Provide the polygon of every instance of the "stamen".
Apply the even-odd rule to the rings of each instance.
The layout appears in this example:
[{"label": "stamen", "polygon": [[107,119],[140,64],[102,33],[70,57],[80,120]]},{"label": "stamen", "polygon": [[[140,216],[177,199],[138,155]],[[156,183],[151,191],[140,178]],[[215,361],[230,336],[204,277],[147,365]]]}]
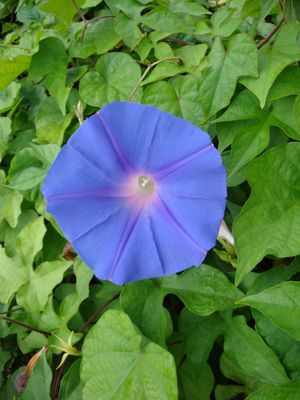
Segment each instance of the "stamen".
[{"label": "stamen", "polygon": [[138,177],[138,184],[143,193],[148,194],[152,193],[154,188],[154,182],[148,177],[143,175]]},{"label": "stamen", "polygon": [[124,188],[123,193],[124,197],[128,197],[128,201],[132,204],[143,207],[150,204],[155,199],[157,191],[157,186],[155,180],[150,176],[137,174],[129,178],[128,182]]}]

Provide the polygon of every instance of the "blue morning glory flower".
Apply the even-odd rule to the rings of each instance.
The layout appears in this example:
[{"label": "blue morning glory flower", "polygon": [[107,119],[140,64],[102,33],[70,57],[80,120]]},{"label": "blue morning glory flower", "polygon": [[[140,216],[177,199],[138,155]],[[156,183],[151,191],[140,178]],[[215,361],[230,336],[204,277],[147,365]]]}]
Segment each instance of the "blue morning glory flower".
[{"label": "blue morning glory flower", "polygon": [[87,119],[73,135],[59,153],[48,173],[43,189],[47,204],[47,211],[52,214],[66,236],[80,256],[94,271],[98,278],[112,281],[118,284],[175,273],[202,262],[208,250],[214,246],[224,213],[226,193],[226,176],[220,155],[211,142],[209,135],[190,123],[155,107],[128,102],[116,102],[107,105],[99,112]]}]

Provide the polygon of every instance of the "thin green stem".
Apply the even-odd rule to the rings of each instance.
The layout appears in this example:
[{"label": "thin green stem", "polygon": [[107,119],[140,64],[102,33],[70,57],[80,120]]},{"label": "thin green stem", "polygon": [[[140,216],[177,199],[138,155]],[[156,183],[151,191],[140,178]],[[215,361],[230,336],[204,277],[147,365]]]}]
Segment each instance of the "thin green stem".
[{"label": "thin green stem", "polygon": [[157,61],[152,63],[149,65],[148,66],[139,80],[133,89],[128,98],[128,101],[131,101],[133,97],[138,89],[142,82],[145,78],[151,69],[155,66],[163,62],[179,62],[179,58],[177,57],[169,57],[167,58],[163,58]]}]

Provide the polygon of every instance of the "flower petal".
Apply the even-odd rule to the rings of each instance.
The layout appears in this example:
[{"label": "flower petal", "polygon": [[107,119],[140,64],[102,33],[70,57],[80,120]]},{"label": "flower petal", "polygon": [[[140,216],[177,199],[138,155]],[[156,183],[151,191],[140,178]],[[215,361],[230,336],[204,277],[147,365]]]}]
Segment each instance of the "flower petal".
[{"label": "flower petal", "polygon": [[[126,267],[121,260],[124,252],[128,246],[129,241],[134,231],[140,215],[140,210],[123,207],[98,223],[90,230],[73,241],[72,242],[75,249],[84,261],[93,268],[97,277],[101,279],[110,280],[118,284],[122,284],[125,282],[119,279],[119,273]],[[132,267],[130,265],[130,273],[134,275]],[[120,267],[120,263],[122,263],[121,268]]]},{"label": "flower petal", "polygon": [[76,237],[91,228],[99,218],[106,218],[107,215],[115,212],[115,210],[123,206],[124,200],[120,192],[122,185],[109,179],[101,169],[97,167],[83,156],[76,150],[68,144],[61,150],[49,171],[42,190],[47,202],[47,211],[53,215],[70,242]]},{"label": "flower petal", "polygon": [[107,105],[101,110],[100,115],[122,149],[135,169],[140,170],[156,170],[170,165],[210,145],[211,141],[209,135],[190,123],[152,106],[138,104],[127,102],[115,102]]},{"label": "flower petal", "polygon": [[212,145],[210,136],[199,128],[184,120],[167,113],[161,111],[160,117],[156,125],[152,141],[148,150],[148,154],[147,167],[152,171],[158,172],[163,169],[169,168],[178,164],[183,164],[196,157]]},{"label": "flower petal", "polygon": [[119,174],[124,174],[124,169],[125,171],[129,168],[127,161],[121,160],[120,159],[106,130],[100,122],[97,113],[84,121],[82,125],[78,129],[71,137],[68,143],[92,163],[102,170],[110,179],[114,179]]},{"label": "flower petal", "polygon": [[226,185],[226,174],[221,157],[217,150],[212,145],[211,147],[177,169],[163,169],[153,176],[159,181],[160,189],[165,192],[167,191],[181,197],[198,198],[207,199],[208,201],[218,199],[222,200],[224,203],[227,194]]},{"label": "flower petal", "polygon": [[194,264],[198,265],[207,253],[193,244],[164,219],[158,210],[153,209],[150,214],[146,213],[136,214],[132,217],[128,214],[116,214],[109,220],[101,224],[81,238],[73,242],[74,247],[88,265],[93,266],[96,276],[101,279],[110,280],[119,285],[138,280],[156,277],[180,271]]},{"label": "flower petal", "polygon": [[181,271],[191,266],[200,264],[206,255],[206,249],[196,242],[194,240],[190,235],[172,216],[168,215],[168,212],[162,204],[157,204],[157,208],[154,208],[151,214],[151,228],[154,241],[159,255],[162,268],[162,272],[156,276],[171,274]]},{"label": "flower petal", "polygon": [[176,220],[179,225],[199,247],[208,251],[215,245],[216,239],[222,219],[224,215],[225,205],[225,199],[217,199],[219,200],[197,198],[181,197],[165,192],[160,194],[161,200],[171,216]]},{"label": "flower petal", "polygon": [[[56,199],[48,201],[47,206],[47,211],[51,213],[63,231],[68,240],[73,243],[75,240],[91,231],[94,231],[95,227],[107,220],[114,215],[117,215],[124,207],[123,201],[117,198],[112,199],[106,198],[107,199],[88,198],[84,199],[70,199],[64,200]],[[109,248],[109,243],[106,244]]]},{"label": "flower petal", "polygon": [[69,144],[68,144],[63,147],[51,167],[49,171],[42,189],[43,195],[47,198],[51,197],[49,196],[71,193],[98,191],[105,188],[108,189],[118,188],[124,179],[124,174],[115,175],[113,180],[99,167],[98,167],[92,162]]},{"label": "flower petal", "polygon": [[147,160],[149,147],[152,141],[158,119],[162,113],[159,109],[151,106],[145,106],[140,104],[128,102],[116,102],[106,105],[99,114],[100,119],[115,138],[120,147],[127,156],[133,167],[137,170],[143,170],[145,167],[145,161]]}]

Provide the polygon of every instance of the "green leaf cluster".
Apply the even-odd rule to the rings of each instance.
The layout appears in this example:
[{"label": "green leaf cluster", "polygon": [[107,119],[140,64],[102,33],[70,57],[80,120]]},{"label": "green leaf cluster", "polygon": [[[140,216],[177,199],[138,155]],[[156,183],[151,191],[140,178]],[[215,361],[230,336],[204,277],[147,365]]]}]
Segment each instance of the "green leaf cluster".
[{"label": "green leaf cluster", "polygon": [[[0,399],[117,400],[238,400],[300,400],[300,394],[300,112],[300,8],[297,0],[0,0],[1,33],[0,52]],[[90,268],[74,254],[56,223],[46,211],[41,189],[46,174],[60,149],[79,126],[81,122],[109,102],[129,100],[157,106],[194,124],[208,132],[222,156],[228,177],[228,198],[225,219],[235,238],[235,249],[217,244],[201,266],[193,266],[182,273],[128,284],[121,287],[97,279]]]}]

